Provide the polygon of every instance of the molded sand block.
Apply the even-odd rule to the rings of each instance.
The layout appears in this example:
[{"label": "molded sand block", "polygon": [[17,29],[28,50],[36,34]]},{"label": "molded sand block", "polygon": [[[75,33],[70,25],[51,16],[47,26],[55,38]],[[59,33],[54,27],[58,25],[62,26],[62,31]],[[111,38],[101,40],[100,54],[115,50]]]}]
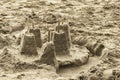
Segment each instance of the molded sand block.
[{"label": "molded sand block", "polygon": [[65,24],[64,24],[60,26],[60,29],[64,31],[68,42],[68,46],[70,49],[71,45],[71,40],[70,33],[70,29],[69,25]]},{"label": "molded sand block", "polygon": [[54,42],[56,55],[60,55],[69,54],[69,50],[68,43],[66,36],[64,32],[60,33],[56,32],[54,34]]},{"label": "molded sand block", "polygon": [[31,56],[34,55],[38,55],[36,43],[35,38],[36,37],[32,34],[25,34],[22,39],[20,52],[22,56],[23,55],[27,55]]},{"label": "molded sand block", "polygon": [[35,36],[36,43],[37,47],[41,48],[42,46],[41,34],[40,29],[30,29],[30,31],[29,32],[34,34]]},{"label": "molded sand block", "polygon": [[40,63],[41,63],[54,66],[56,68],[58,68],[58,63],[56,59],[55,51],[55,47],[53,43],[52,42],[48,42],[50,43],[47,43],[46,47],[45,47],[43,55],[41,56]]},{"label": "molded sand block", "polygon": [[105,47],[103,44],[97,44],[99,45],[95,48],[95,52],[97,56],[101,56],[102,54],[102,52]]},{"label": "molded sand block", "polygon": [[102,54],[102,52],[105,47],[104,45],[96,42],[89,42],[86,46],[87,49],[94,55],[101,56]]},{"label": "molded sand block", "polygon": [[71,45],[71,41],[70,32],[70,28],[68,24],[64,24],[56,26],[56,30],[57,32],[61,32],[61,31],[65,33],[67,41],[68,41],[68,46],[70,49]]}]

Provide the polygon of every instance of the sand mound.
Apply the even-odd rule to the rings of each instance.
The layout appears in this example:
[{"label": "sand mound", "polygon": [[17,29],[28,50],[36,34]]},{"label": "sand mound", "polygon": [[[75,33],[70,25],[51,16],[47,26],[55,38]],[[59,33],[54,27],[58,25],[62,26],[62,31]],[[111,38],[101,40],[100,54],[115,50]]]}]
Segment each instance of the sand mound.
[{"label": "sand mound", "polygon": [[0,55],[0,68],[1,70],[9,73],[10,72],[19,72],[31,69],[39,69],[48,68],[44,66],[46,65],[42,65],[36,64],[33,62],[31,62],[27,63],[29,62],[24,62],[24,61],[19,59],[15,56],[13,55],[15,54],[10,53],[8,49],[6,47]]},{"label": "sand mound", "polygon": [[13,56],[13,55],[9,53],[9,51],[5,48],[1,54],[0,55],[0,68],[6,71],[8,71],[13,70],[15,65],[19,60],[14,57],[16,56]]}]

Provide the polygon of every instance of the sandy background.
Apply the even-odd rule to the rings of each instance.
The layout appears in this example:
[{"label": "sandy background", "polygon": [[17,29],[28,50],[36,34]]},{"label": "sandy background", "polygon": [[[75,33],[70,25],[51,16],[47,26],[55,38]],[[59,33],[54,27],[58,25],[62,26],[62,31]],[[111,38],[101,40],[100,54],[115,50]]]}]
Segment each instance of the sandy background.
[{"label": "sandy background", "polygon": [[[90,68],[97,65],[100,68],[104,68],[106,69],[105,74],[109,74],[108,73],[115,68],[119,68],[120,66],[120,36],[119,38],[120,32],[120,1],[118,0],[0,0],[0,33],[1,31],[0,38],[0,43],[1,47],[0,54],[0,80],[53,80],[58,78],[58,80],[65,80],[65,78],[69,78],[78,76],[82,70],[86,72],[89,71]],[[109,55],[110,59],[102,60],[100,60],[100,58],[96,56],[92,57],[90,57],[88,64],[82,66],[76,67],[65,67],[61,68],[58,72],[58,75],[55,71],[53,67],[47,66],[44,68],[40,66],[32,64],[31,61],[33,61],[39,57],[27,58],[24,56],[19,55],[18,52],[20,45],[16,46],[16,41],[18,37],[20,37],[21,34],[25,33],[26,28],[32,26],[32,22],[37,27],[41,28],[42,38],[42,39],[45,44],[47,36],[47,32],[49,28],[53,28],[57,25],[59,25],[55,22],[60,19],[60,20],[65,23],[69,23],[71,32],[72,42],[75,37],[83,36],[84,37],[91,37],[92,40],[95,41],[99,40],[101,43],[105,45],[105,49],[102,53],[109,53]],[[31,15],[32,13],[33,11],[35,14],[34,18],[33,16],[33,21],[26,21],[27,16]],[[5,52],[3,52],[3,47],[8,47],[10,51],[9,54],[5,54]],[[50,13],[56,17],[55,19],[48,14]],[[30,64],[22,63],[23,61],[28,62]],[[13,66],[14,64],[18,64],[17,67]],[[39,50],[39,54],[40,53],[44,50]]]}]

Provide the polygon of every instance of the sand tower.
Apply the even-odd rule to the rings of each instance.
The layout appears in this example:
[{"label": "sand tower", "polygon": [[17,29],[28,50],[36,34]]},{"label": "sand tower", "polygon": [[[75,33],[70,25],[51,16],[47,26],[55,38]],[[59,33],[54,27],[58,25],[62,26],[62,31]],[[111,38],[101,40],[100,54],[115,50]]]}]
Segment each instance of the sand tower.
[{"label": "sand tower", "polygon": [[71,46],[71,41],[70,34],[70,30],[69,25],[65,24],[61,24],[59,22],[57,27],[56,25],[56,32],[54,33],[54,37],[53,41],[55,45],[55,50],[57,55],[62,54],[70,54],[70,51],[69,50]]},{"label": "sand tower", "polygon": [[56,55],[64,55],[69,54],[69,47],[67,39],[65,32],[59,32],[61,33],[55,32],[54,35],[54,42]]},{"label": "sand tower", "polygon": [[70,49],[71,45],[71,41],[70,32],[70,28],[68,24],[61,24],[60,26],[60,22],[56,28],[56,30],[58,33],[63,32],[64,32],[66,36],[66,40],[68,41],[68,46]]},{"label": "sand tower", "polygon": [[60,31],[61,29],[64,33],[65,32],[66,37],[68,42],[68,46],[70,49],[71,45],[71,41],[70,32],[70,28],[68,24],[62,24],[60,27]]},{"label": "sand tower", "polygon": [[52,42],[48,42],[45,48],[42,56],[41,55],[40,63],[41,63],[53,66],[56,68],[58,68],[58,63],[56,59],[55,51],[55,47],[53,43]]},{"label": "sand tower", "polygon": [[42,44],[41,33],[40,29],[30,29],[29,32],[34,34],[35,35],[35,39],[37,47],[41,48],[42,46]]},{"label": "sand tower", "polygon": [[30,56],[34,55],[38,55],[36,43],[35,36],[31,33],[32,34],[28,33],[27,33],[25,34],[24,34],[21,42],[21,46],[20,51],[21,55],[26,55]]}]

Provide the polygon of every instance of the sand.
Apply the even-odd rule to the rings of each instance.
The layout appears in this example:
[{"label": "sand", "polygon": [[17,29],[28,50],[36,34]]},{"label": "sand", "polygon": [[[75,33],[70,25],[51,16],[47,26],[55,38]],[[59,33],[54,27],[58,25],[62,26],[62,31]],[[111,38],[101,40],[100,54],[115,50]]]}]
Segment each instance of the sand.
[{"label": "sand", "polygon": [[[67,79],[66,80],[72,77],[73,77],[77,78],[80,74],[80,72],[85,71],[83,72],[88,73],[91,67],[96,66],[96,65],[100,68],[105,69],[104,71],[104,75],[112,76],[110,75],[112,74],[107,74],[116,68],[119,69],[120,63],[120,36],[119,38],[120,32],[120,27],[119,29],[120,23],[120,1],[118,0],[0,0],[0,35],[3,39],[0,42],[0,79],[3,80],[58,80],[56,79],[61,80]],[[34,61],[39,59],[42,54],[44,50],[44,45],[47,41],[49,28],[53,29],[58,25],[57,21],[60,21],[64,23],[69,23],[70,27],[70,29],[71,41],[72,41],[77,37],[81,36],[84,37],[90,37],[90,39],[94,41],[98,41],[105,46],[105,50],[103,50],[103,54],[109,54],[104,57],[103,55],[103,59],[99,59],[101,58],[97,56],[94,56],[90,57],[88,63],[85,64],[81,66],[75,66],[77,67],[69,66],[60,68],[56,74],[56,70],[52,67],[47,65],[39,65],[34,63]],[[38,48],[38,55],[40,55],[36,57],[32,56],[31,58],[24,56],[20,56],[19,51],[20,45],[17,45],[16,41],[18,37],[22,36],[23,34],[27,32],[27,29],[31,28],[34,23],[35,27],[39,27],[41,31],[41,38],[43,42],[43,46],[42,48]],[[6,48],[7,48],[9,52],[7,54],[2,51]],[[28,16],[34,19],[31,20],[27,20]],[[77,50],[82,49],[78,46]],[[50,13],[52,15],[47,15]],[[58,79],[61,78],[63,79]]]}]

